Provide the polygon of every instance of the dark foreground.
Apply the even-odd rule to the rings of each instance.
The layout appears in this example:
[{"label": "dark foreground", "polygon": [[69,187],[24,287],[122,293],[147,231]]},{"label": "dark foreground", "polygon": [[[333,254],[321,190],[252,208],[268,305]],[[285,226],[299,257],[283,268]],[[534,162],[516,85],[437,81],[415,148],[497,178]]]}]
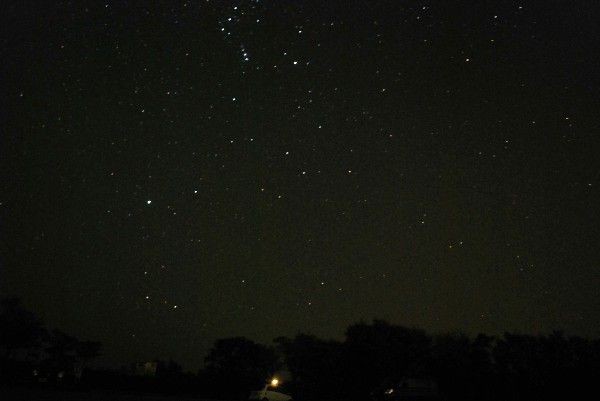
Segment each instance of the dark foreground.
[{"label": "dark foreground", "polygon": [[211,401],[205,399],[176,396],[165,396],[153,394],[137,394],[115,393],[103,391],[93,391],[87,392],[37,388],[34,389],[22,387],[17,388],[0,388],[0,400],[5,401],[166,401],[170,400],[185,401]]}]

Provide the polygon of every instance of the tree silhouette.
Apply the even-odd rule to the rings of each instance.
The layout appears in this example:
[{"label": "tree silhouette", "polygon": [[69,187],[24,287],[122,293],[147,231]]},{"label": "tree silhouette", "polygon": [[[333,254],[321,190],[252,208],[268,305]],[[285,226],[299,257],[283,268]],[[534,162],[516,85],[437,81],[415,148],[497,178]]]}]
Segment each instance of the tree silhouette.
[{"label": "tree silhouette", "polygon": [[[244,337],[234,337],[217,340],[205,359],[205,369],[195,376],[183,374],[178,363],[159,361],[156,378],[134,377],[121,374],[90,375],[88,383],[138,391],[181,393],[195,388],[205,398],[241,399],[247,397],[250,391],[262,388],[266,380],[284,364],[291,375],[288,389],[297,401],[357,401],[361,400],[390,401],[406,400],[402,391],[410,387],[409,383],[435,383],[435,391],[429,399],[437,399],[437,389],[445,400],[509,401],[557,399],[599,400],[600,396],[596,383],[600,373],[600,341],[566,336],[561,332],[534,336],[506,332],[502,337],[492,337],[481,334],[474,338],[459,333],[430,336],[421,330],[394,325],[378,319],[370,323],[359,322],[348,327],[344,341],[325,340],[301,333],[293,338],[282,337],[275,339],[276,349],[256,343]],[[5,383],[18,383],[21,377],[30,377],[33,368],[50,377],[79,377],[86,364],[100,353],[101,343],[80,340],[56,329],[48,334],[37,316],[23,308],[17,299],[3,299],[0,304],[0,379]],[[394,388],[401,390],[393,393],[385,392]],[[33,351],[37,351],[37,358],[31,358]]]},{"label": "tree silhouette", "polygon": [[249,391],[260,389],[264,384],[266,379],[277,369],[278,357],[272,348],[256,343],[244,337],[234,337],[217,340],[205,359],[206,374],[216,388],[217,392],[225,396],[238,398],[248,396]]},{"label": "tree silhouette", "polygon": [[342,381],[343,377],[340,373],[342,349],[341,343],[334,341],[325,341],[310,335],[299,334],[293,339],[282,337],[275,340],[284,357],[285,363],[293,378],[293,382],[290,387],[295,398],[303,400],[334,400],[339,399],[340,391],[344,386]]},{"label": "tree silhouette", "polygon": [[412,377],[424,375],[425,363],[428,359],[430,351],[431,339],[424,331],[390,324],[380,320],[375,320],[372,324],[358,323],[349,327],[346,332],[346,339],[344,343],[344,361],[345,373],[348,377],[346,386],[354,397],[363,398],[367,396],[384,382],[397,381],[406,376]]},{"label": "tree silhouette", "polygon": [[75,372],[75,364],[77,360],[76,351],[79,341],[75,338],[59,330],[53,330],[48,337],[48,344],[45,350],[49,357],[44,362],[44,366],[48,371],[57,373],[60,372],[74,374]]},{"label": "tree silhouette", "polygon": [[467,335],[458,333],[442,335],[435,337],[432,349],[431,364],[431,372],[440,386],[442,391],[451,399],[478,400],[490,399],[488,392],[493,382],[493,366],[492,355],[493,338],[480,334],[475,340],[471,340]]},{"label": "tree silhouette", "polygon": [[81,341],[76,344],[75,350],[77,358],[85,362],[86,363],[95,358],[100,356],[100,351],[102,347],[101,342],[87,341]]},{"label": "tree silhouette", "polygon": [[23,308],[17,298],[7,298],[0,301],[0,347],[4,352],[4,357],[9,359],[12,358],[17,350],[33,350],[39,348],[43,337],[45,333],[41,320],[33,313]]},{"label": "tree silhouette", "polygon": [[100,351],[102,347],[101,342],[87,341],[78,341],[75,347],[75,355],[79,363],[77,375],[81,378],[82,375],[90,361],[100,356]]},{"label": "tree silhouette", "polygon": [[60,373],[60,377],[80,378],[86,364],[92,359],[99,355],[100,343],[89,341],[81,341],[59,330],[54,330],[49,333],[43,326],[41,320],[33,313],[23,308],[17,298],[7,298],[0,301],[0,345],[2,365],[0,371],[0,375],[5,379],[29,376],[34,369],[40,374],[50,375],[55,379]]}]

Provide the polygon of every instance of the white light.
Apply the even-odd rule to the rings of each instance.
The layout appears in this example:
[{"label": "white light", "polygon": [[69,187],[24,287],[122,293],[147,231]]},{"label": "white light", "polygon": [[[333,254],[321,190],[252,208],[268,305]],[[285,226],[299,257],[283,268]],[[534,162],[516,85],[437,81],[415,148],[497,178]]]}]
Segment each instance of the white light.
[{"label": "white light", "polygon": [[150,200],[148,200],[146,201],[147,205],[149,205],[153,202]]}]

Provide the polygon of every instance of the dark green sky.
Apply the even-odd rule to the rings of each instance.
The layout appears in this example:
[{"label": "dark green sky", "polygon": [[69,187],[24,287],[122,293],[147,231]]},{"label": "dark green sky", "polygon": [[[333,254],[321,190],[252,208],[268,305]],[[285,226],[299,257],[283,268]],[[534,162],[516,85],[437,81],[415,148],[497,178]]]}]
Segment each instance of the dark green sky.
[{"label": "dark green sky", "polygon": [[535,333],[559,329],[586,336],[599,336],[599,128],[599,9],[590,2],[484,1],[210,1],[93,2],[89,1],[25,2],[6,6],[2,34],[3,115],[1,146],[2,294],[19,296],[27,306],[41,314],[48,325],[104,343],[104,363],[113,365],[156,357],[177,359],[190,369],[200,366],[203,355],[216,338],[241,334],[266,343],[276,336],[307,332],[326,337],[340,337],[348,323],[376,317],[433,331],[461,330],[494,334],[508,330]]}]

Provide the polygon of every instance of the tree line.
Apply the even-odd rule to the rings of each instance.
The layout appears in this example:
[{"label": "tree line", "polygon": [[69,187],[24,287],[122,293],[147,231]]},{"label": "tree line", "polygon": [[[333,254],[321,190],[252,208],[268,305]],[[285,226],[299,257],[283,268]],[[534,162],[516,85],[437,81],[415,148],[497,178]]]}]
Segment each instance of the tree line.
[{"label": "tree line", "polygon": [[2,353],[1,375],[4,381],[19,374],[27,367],[31,373],[32,362],[49,370],[67,372],[71,375],[79,369],[78,383],[80,387],[172,394],[184,394],[213,399],[241,400],[247,398],[249,392],[263,387],[267,379],[283,371],[288,373],[283,391],[290,393],[296,401],[378,400],[383,391],[408,378],[428,380],[436,384],[441,399],[496,401],[558,399],[599,400],[600,396],[596,383],[600,375],[600,340],[570,336],[558,331],[545,335],[532,335],[509,333],[499,336],[480,334],[474,337],[459,333],[432,335],[420,329],[404,327],[379,320],[357,323],[348,327],[342,340],[326,340],[307,334],[276,338],[271,345],[260,344],[244,337],[217,339],[204,361],[204,367],[196,373],[185,373],[175,361],[155,361],[156,370],[151,376],[140,374],[129,368],[113,371],[86,369],[86,363],[100,353],[100,343],[81,341],[56,330],[48,332],[34,314],[23,309],[16,300],[2,300],[0,318],[0,349]]},{"label": "tree line", "polygon": [[100,354],[101,346],[100,342],[82,340],[56,329],[50,330],[46,329],[38,316],[22,307],[20,301],[14,297],[0,300],[0,379],[4,382],[20,380],[26,377],[31,377],[43,382],[61,381],[66,382],[80,379],[88,363]]}]

